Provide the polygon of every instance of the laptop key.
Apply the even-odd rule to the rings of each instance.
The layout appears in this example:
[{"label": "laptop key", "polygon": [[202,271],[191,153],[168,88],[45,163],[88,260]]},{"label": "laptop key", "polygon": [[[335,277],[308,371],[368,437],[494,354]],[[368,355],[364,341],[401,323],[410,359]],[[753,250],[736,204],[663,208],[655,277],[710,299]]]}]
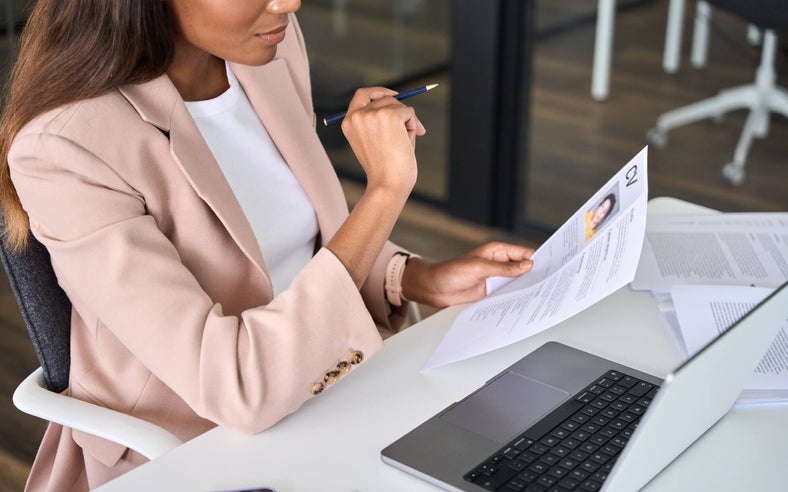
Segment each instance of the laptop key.
[{"label": "laptop key", "polygon": [[609,388],[615,384],[615,381],[611,379],[603,377],[596,382],[596,384],[605,388]]},{"label": "laptop key", "polygon": [[565,478],[561,480],[558,484],[568,490],[574,490],[580,483],[581,482],[570,477],[565,477]]},{"label": "laptop key", "polygon": [[575,399],[575,400],[584,404],[591,402],[595,397],[595,394],[587,391],[585,391],[578,395]]},{"label": "laptop key", "polygon": [[628,440],[623,437],[619,435],[610,440],[609,443],[620,448],[624,447],[628,441]]},{"label": "laptop key", "polygon": [[601,489],[601,484],[595,481],[589,479],[584,482],[580,485],[580,489],[586,491],[591,492],[595,492]]},{"label": "laptop key", "polygon": [[609,370],[604,376],[615,381],[617,381],[623,378],[624,376],[625,375],[620,372],[615,370]]},{"label": "laptop key", "polygon": [[570,471],[576,467],[579,463],[578,461],[571,458],[566,458],[559,463],[559,465],[569,471]]},{"label": "laptop key", "polygon": [[586,422],[590,419],[590,417],[579,412],[574,415],[571,418],[572,421],[582,424]]},{"label": "laptop key", "polygon": [[569,471],[559,466],[557,466],[552,468],[547,474],[557,479],[561,479],[569,473]]},{"label": "laptop key", "polygon": [[527,485],[527,483],[516,478],[509,481],[506,485],[503,490],[508,491],[518,492],[523,490]]},{"label": "laptop key", "polygon": [[551,447],[557,445],[560,441],[561,440],[557,438],[552,436],[546,436],[546,437],[540,440],[540,443],[546,446]]},{"label": "laptop key", "polygon": [[590,477],[590,473],[577,468],[570,473],[570,477],[579,481],[585,480],[589,475]]},{"label": "laptop key", "polygon": [[521,461],[525,463],[530,463],[538,459],[539,455],[529,452],[524,452],[519,455],[518,455],[516,459],[517,461]]},{"label": "laptop key", "polygon": [[538,443],[537,443],[533,445],[527,450],[533,453],[539,455],[541,455],[547,452],[550,448],[542,444]]},{"label": "laptop key", "polygon": [[510,447],[505,450],[504,450],[502,454],[504,456],[509,459],[515,459],[520,453],[520,451],[512,447]]},{"label": "laptop key", "polygon": [[524,470],[527,465],[524,461],[514,460],[507,464],[507,467],[518,472]]},{"label": "laptop key", "polygon": [[552,454],[544,454],[540,459],[540,461],[549,465],[553,465],[559,461],[560,457]]},{"label": "laptop key", "polygon": [[492,463],[488,462],[480,466],[477,470],[479,472],[484,475],[489,476],[490,476],[497,472],[499,468],[498,466]]},{"label": "laptop key", "polygon": [[628,393],[629,393],[638,397],[641,397],[647,394],[654,386],[648,383],[641,381],[629,389]]},{"label": "laptop key", "polygon": [[517,475],[517,479],[518,479],[526,483],[531,483],[537,480],[539,476],[537,473],[534,473],[529,470],[527,470]]},{"label": "laptop key", "polygon": [[503,468],[491,476],[487,477],[483,477],[474,483],[485,489],[493,491],[499,489],[505,483],[516,475],[516,471],[507,468]]},{"label": "laptop key", "polygon": [[535,462],[527,469],[529,470],[536,474],[541,474],[545,472],[549,469],[549,465],[546,464],[541,462]]},{"label": "laptop key", "polygon": [[518,450],[523,451],[535,443],[535,440],[524,437],[521,437],[515,441],[512,446],[518,449]]},{"label": "laptop key", "polygon": [[579,461],[584,461],[590,454],[598,449],[598,447],[593,445],[589,446],[584,445],[580,447],[584,451],[575,451],[569,455],[570,458]]},{"label": "laptop key", "polygon": [[572,432],[576,430],[580,427],[580,424],[571,420],[568,420],[561,424],[561,428],[562,428],[568,431]]},{"label": "laptop key", "polygon": [[604,387],[596,384],[589,387],[588,391],[597,395],[602,393],[607,389]]}]

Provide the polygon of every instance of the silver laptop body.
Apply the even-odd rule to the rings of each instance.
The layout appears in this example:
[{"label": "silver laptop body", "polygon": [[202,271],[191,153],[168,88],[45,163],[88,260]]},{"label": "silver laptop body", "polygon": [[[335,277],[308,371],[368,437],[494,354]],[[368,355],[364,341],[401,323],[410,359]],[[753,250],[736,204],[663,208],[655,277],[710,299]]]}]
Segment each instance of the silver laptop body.
[{"label": "silver laptop body", "polygon": [[549,420],[546,416],[607,371],[619,371],[660,387],[654,398],[603,484],[602,490],[606,492],[635,491],[641,488],[728,412],[788,317],[788,282],[733,326],[661,380],[653,376],[556,342],[548,342],[497,375],[469,396],[443,410],[383,450],[381,456],[383,461],[447,490],[481,491],[485,489],[464,479],[464,475],[527,429],[534,429]]}]

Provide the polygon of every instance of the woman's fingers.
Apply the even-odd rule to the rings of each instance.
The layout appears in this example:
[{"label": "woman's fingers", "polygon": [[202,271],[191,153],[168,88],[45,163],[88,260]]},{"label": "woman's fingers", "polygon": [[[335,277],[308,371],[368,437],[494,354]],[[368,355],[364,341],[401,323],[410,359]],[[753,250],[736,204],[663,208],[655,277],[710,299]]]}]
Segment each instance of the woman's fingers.
[{"label": "woman's fingers", "polygon": [[502,262],[512,261],[529,260],[534,252],[533,248],[501,242],[490,242],[478,248],[470,253],[471,255],[478,256],[492,260]]},{"label": "woman's fingers", "polygon": [[367,87],[357,89],[348,106],[348,112],[354,111],[364,107],[373,101],[388,96],[394,96],[398,92],[384,87]]}]

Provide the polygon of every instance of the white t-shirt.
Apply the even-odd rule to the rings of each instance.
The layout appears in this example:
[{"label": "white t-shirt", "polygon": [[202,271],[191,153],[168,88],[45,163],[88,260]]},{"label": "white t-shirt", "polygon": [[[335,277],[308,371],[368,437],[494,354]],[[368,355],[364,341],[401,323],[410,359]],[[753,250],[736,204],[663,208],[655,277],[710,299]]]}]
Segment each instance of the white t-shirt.
[{"label": "white t-shirt", "polygon": [[318,228],[314,207],[271,139],[237,80],[228,67],[227,72],[230,89],[212,100],[186,102],[187,108],[221,168],[252,228],[265,259],[275,294],[285,290],[297,273],[313,256]]}]

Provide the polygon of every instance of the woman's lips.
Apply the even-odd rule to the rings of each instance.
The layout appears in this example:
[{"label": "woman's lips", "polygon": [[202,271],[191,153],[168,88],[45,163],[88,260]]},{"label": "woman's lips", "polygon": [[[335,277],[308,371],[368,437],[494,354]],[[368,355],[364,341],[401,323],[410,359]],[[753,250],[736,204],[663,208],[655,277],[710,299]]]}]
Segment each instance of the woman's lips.
[{"label": "woman's lips", "polygon": [[259,38],[266,42],[266,43],[275,44],[281,43],[285,37],[287,25],[285,25],[270,31],[264,33],[260,33],[256,35]]}]

